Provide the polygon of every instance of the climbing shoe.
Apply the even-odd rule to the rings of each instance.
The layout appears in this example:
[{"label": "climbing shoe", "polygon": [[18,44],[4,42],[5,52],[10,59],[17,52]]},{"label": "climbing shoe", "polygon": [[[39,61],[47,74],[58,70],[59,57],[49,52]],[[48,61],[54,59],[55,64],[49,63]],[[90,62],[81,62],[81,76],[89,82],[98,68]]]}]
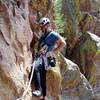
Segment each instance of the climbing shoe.
[{"label": "climbing shoe", "polygon": [[41,91],[37,90],[35,90],[35,92],[34,90],[32,94],[37,97],[41,96]]}]

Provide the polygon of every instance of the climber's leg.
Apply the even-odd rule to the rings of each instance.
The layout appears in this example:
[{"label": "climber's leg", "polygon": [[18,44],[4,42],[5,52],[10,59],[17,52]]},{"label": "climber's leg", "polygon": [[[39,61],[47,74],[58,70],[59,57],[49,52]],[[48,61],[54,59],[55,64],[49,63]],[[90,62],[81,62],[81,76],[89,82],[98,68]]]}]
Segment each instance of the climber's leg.
[{"label": "climber's leg", "polygon": [[40,76],[40,80],[42,91],[43,96],[45,97],[46,95],[46,71],[44,66],[42,66],[39,68]]},{"label": "climber's leg", "polygon": [[39,73],[35,68],[34,71],[33,78],[35,89],[35,91],[33,91],[33,95],[36,96],[40,96],[41,95],[40,86],[40,82]]},{"label": "climber's leg", "polygon": [[33,81],[34,79],[35,90],[39,90],[40,88],[40,81],[39,83],[40,79],[39,76],[39,72],[35,69],[34,68]]}]

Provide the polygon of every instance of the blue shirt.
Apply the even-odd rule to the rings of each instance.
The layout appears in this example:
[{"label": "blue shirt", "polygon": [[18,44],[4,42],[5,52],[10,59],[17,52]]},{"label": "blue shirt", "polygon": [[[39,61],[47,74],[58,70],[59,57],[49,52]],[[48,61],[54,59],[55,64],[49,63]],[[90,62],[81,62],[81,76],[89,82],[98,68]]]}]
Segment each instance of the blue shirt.
[{"label": "blue shirt", "polygon": [[56,42],[59,38],[59,34],[53,31],[51,32],[50,32],[46,34],[45,34],[40,38],[40,42],[39,45],[40,45],[39,49],[43,48],[42,47],[46,45],[47,47],[47,53],[48,51],[52,51],[52,50],[54,47]]}]

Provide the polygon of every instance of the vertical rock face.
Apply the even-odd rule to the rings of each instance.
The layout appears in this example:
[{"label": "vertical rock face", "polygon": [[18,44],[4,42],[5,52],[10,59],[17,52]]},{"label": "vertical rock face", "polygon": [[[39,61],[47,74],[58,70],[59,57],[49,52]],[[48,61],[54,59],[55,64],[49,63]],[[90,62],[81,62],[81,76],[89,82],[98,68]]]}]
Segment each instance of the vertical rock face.
[{"label": "vertical rock face", "polygon": [[[95,17],[89,14],[88,14],[85,20],[86,22],[84,26],[85,29],[95,34],[100,37],[100,26],[99,28],[100,24],[100,21]],[[85,14],[84,13],[84,15],[85,15]]]},{"label": "vertical rock face", "polygon": [[[91,26],[88,30],[92,32],[100,37],[100,26],[99,28],[100,24],[100,20],[99,22],[100,16],[100,1],[98,0],[81,0],[83,1],[79,0],[79,7],[81,12],[88,12],[91,16],[92,14],[91,19],[92,20],[89,19],[87,20],[89,25]],[[93,17],[94,15],[94,19]]]},{"label": "vertical rock face", "polygon": [[23,92],[26,87],[25,85],[27,80],[27,73],[26,69],[30,66],[29,63],[31,60],[31,54],[29,50],[30,48],[30,42],[32,39],[32,32],[30,28],[28,16],[28,1],[26,0],[0,0],[0,100],[15,100],[16,97],[22,95]]},{"label": "vertical rock face", "polygon": [[100,1],[98,0],[81,0],[83,1],[79,0],[80,8],[81,11],[84,12],[97,12],[95,11],[99,10]]},{"label": "vertical rock face", "polygon": [[87,11],[87,12],[91,10],[91,5],[90,0],[81,0],[83,1],[79,0],[80,6],[80,10],[83,11]]},{"label": "vertical rock face", "polygon": [[[79,0],[75,1],[71,0],[70,1],[66,0],[63,0],[63,8],[64,6],[63,14],[67,16],[65,18],[67,21],[66,20],[65,30],[65,34],[67,38],[67,44],[68,42],[66,53],[67,57],[73,61],[74,62],[78,64],[81,70],[81,71],[86,77],[92,85],[92,86],[96,86],[97,82],[99,85],[99,79],[97,78],[99,75],[96,76],[99,70],[97,67],[98,65],[99,64],[94,64],[95,62],[95,58],[96,52],[98,52],[97,48],[100,47],[99,43],[97,41],[96,35],[99,36],[98,39],[100,36],[100,18],[100,14],[99,12],[100,6],[97,5],[100,5],[100,1],[98,0]],[[93,32],[91,33],[87,33],[89,32],[84,33],[84,32],[80,34],[80,32],[79,31],[77,35],[78,22],[80,22],[80,18],[82,18],[80,14],[80,13],[84,13],[83,17],[85,18],[82,20],[82,26],[83,30],[91,32]],[[96,34],[93,36],[92,37],[92,33],[94,34]],[[96,73],[97,68],[98,70]],[[72,5],[73,7],[73,8],[71,7]],[[98,96],[97,98],[99,98]],[[88,13],[85,13],[86,12]],[[84,16],[85,14],[85,17]],[[67,17],[67,20],[66,18]],[[76,18],[76,21],[75,20]],[[99,55],[98,56],[99,58]]]},{"label": "vertical rock face", "polygon": [[[87,31],[89,31],[93,33],[98,35],[98,37],[100,33],[99,31],[100,29],[99,24],[99,20],[96,20],[98,19],[94,17],[87,13],[84,13],[83,16],[83,18],[80,13],[80,6],[82,6],[80,3],[80,0],[75,1],[71,0],[70,1],[66,0],[63,0],[63,8],[64,6],[63,10],[64,14],[66,17],[65,16],[66,21],[65,28],[65,33],[68,33],[66,34],[67,40],[67,42],[68,46],[67,44],[66,56],[74,62],[79,65],[81,72],[85,75],[88,80],[90,80],[90,83],[93,85],[97,84],[96,83],[96,66],[94,64],[94,57],[97,51],[97,46],[96,41],[91,38],[90,33],[89,35]],[[85,0],[81,1],[82,5],[83,3],[84,5],[83,8],[85,8],[84,6],[85,6],[89,5],[91,2],[87,0],[88,1]],[[88,11],[92,8],[90,6],[90,8],[89,8],[84,9]],[[81,29],[85,31],[86,32],[77,32],[81,30],[80,29]],[[87,2],[86,5],[85,4],[84,2]],[[79,29],[79,26],[81,26],[81,28]],[[81,21],[81,25],[80,24],[80,19]]]},{"label": "vertical rock face", "polygon": [[[52,0],[39,0],[33,1],[31,0],[31,3],[28,2],[28,0],[0,0],[0,100],[15,100],[18,96],[20,97],[25,89],[26,89],[26,85],[28,78],[27,68],[29,68],[30,67],[31,59],[30,47],[30,43],[33,38],[33,44],[31,44],[31,48],[32,46],[34,50],[34,48],[35,40],[37,39],[36,35],[37,34],[39,34],[39,30],[37,24],[37,20],[38,22],[39,18],[45,15],[48,16],[50,13],[49,9],[51,5]],[[27,97],[26,99],[29,100],[31,100]],[[31,26],[31,27],[30,29],[30,24]],[[33,29],[31,31],[31,28]],[[30,15],[29,13],[30,10]],[[33,32],[34,34],[31,33]],[[32,36],[34,35],[34,37]],[[38,36],[40,35],[37,35]]]}]

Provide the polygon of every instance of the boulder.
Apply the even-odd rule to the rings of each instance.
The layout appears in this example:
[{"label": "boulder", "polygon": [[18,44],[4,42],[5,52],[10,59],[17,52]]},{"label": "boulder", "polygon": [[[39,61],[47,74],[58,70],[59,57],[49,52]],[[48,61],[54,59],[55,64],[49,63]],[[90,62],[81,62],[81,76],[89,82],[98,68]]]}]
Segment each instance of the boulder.
[{"label": "boulder", "polygon": [[97,50],[97,46],[96,41],[92,38],[90,34],[92,33],[89,32],[86,32],[82,33],[82,34],[76,44],[72,50],[70,54],[71,56],[72,61],[79,65],[80,70],[85,76],[89,81],[92,86],[95,86],[96,82],[96,67],[94,63],[94,57],[96,54]]},{"label": "boulder", "polygon": [[62,64],[61,70],[62,82],[61,86],[62,84],[61,96],[62,100],[92,100],[93,96],[93,91],[91,86],[87,80],[84,76],[84,75],[80,73],[79,67],[74,63],[71,61],[67,59],[62,56],[61,59],[62,57],[61,62],[62,60],[61,66]]}]

